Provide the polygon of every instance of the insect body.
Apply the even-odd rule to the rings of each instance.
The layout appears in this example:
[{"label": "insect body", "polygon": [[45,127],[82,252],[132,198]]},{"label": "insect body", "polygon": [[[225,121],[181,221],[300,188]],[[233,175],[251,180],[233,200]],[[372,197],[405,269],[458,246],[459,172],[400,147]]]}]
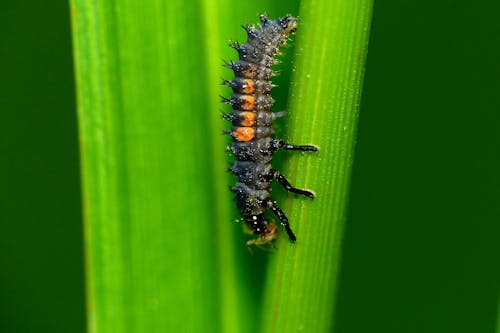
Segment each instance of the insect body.
[{"label": "insect body", "polygon": [[234,94],[229,98],[223,98],[223,102],[232,105],[232,113],[223,115],[225,119],[232,122],[232,129],[225,132],[233,137],[233,143],[230,150],[235,155],[236,160],[230,171],[237,176],[237,184],[231,189],[234,193],[237,206],[246,224],[253,234],[258,235],[256,239],[248,241],[248,245],[260,245],[272,242],[276,237],[278,228],[275,223],[267,220],[265,214],[267,210],[271,210],[277,217],[285,229],[291,241],[295,242],[296,238],[284,213],[272,199],[270,195],[270,183],[274,179],[283,185],[286,190],[312,198],[315,197],[311,191],[294,188],[280,172],[272,168],[271,161],[274,153],[279,149],[305,151],[317,151],[316,146],[306,145],[293,145],[279,139],[274,139],[273,119],[284,116],[284,112],[272,113],[271,108],[274,102],[269,93],[273,86],[269,79],[273,73],[271,69],[280,47],[286,43],[290,35],[296,32],[297,19],[289,16],[270,21],[265,15],[260,15],[261,24],[257,28],[248,25],[244,27],[248,35],[248,42],[242,45],[235,42],[230,45],[239,52],[239,60],[225,64],[234,71],[235,77],[232,81],[224,80],[224,84],[232,88]]}]

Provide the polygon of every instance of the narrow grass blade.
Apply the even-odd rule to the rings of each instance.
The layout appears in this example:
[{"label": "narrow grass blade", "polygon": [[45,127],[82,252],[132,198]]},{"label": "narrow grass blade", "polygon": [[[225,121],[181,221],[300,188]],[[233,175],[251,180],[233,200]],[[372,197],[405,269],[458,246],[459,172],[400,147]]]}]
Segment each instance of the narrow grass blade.
[{"label": "narrow grass blade", "polygon": [[284,233],[279,240],[277,252],[269,262],[264,306],[262,310],[263,320],[263,332],[330,332],[333,324],[337,278],[351,167],[353,156],[356,128],[372,7],[372,0],[325,0],[302,2],[301,6],[296,59],[296,68],[293,79],[288,137],[290,142],[300,144],[317,144],[321,150],[316,154],[293,154],[284,172],[297,187],[307,187],[313,189],[317,196],[314,201],[296,198],[288,200],[283,209],[289,213],[292,226],[296,232],[298,241],[295,245],[290,244]]},{"label": "narrow grass blade", "polygon": [[195,2],[165,1],[154,0],[117,2],[73,0],[71,4],[74,37],[84,194],[89,328],[94,332],[220,332],[217,247],[214,231],[219,202],[213,192],[213,175],[211,159],[211,136],[206,107],[209,102],[204,87],[206,82],[202,22],[199,5]]}]

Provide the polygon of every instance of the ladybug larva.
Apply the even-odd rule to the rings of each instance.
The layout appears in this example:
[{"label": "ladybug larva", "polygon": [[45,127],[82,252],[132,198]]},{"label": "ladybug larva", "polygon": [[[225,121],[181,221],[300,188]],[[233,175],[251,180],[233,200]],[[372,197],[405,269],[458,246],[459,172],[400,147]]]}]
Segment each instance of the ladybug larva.
[{"label": "ladybug larva", "polygon": [[286,43],[290,35],[295,33],[297,26],[297,18],[288,15],[274,20],[269,19],[264,15],[260,15],[261,24],[257,27],[249,25],[243,27],[248,35],[248,41],[242,45],[234,41],[231,46],[239,52],[239,61],[229,62],[225,65],[233,70],[235,76],[232,81],[224,80],[224,85],[232,88],[234,94],[229,98],[223,98],[223,102],[232,106],[232,112],[223,116],[232,123],[232,129],[224,132],[232,136],[233,142],[229,150],[235,155],[235,164],[229,169],[237,178],[237,184],[230,189],[234,192],[236,204],[248,228],[258,238],[248,241],[247,245],[262,245],[270,243],[276,239],[278,228],[275,222],[266,219],[266,211],[271,210],[281,223],[292,242],[296,242],[296,237],[291,228],[287,217],[270,195],[270,183],[275,179],[288,191],[313,198],[314,194],[310,191],[294,188],[280,172],[272,167],[271,162],[274,153],[279,149],[305,151],[317,151],[317,147],[312,145],[293,145],[283,140],[274,138],[273,120],[285,116],[284,112],[270,112],[274,101],[269,94],[273,86],[269,78],[273,75],[271,67],[274,63],[280,47]]}]

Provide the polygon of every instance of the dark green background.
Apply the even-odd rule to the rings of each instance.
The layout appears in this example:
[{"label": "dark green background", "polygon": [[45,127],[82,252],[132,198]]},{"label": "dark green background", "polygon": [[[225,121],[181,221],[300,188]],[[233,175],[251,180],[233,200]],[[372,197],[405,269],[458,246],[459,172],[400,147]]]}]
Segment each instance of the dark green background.
[{"label": "dark green background", "polygon": [[[498,261],[500,250],[500,25],[499,21],[500,3],[491,1],[410,1],[393,0],[376,2],[362,105],[340,284],[336,332],[494,332],[499,295],[500,267]],[[77,132],[68,5],[65,1],[25,1],[0,3],[0,103],[1,119],[0,144],[2,156],[0,167],[0,332],[85,332],[82,236]]]}]

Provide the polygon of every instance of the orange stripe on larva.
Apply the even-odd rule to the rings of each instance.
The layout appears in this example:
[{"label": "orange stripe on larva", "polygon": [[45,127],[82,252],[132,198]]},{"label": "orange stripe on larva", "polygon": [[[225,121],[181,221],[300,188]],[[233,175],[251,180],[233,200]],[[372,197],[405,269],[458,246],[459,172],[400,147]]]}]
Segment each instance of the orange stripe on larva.
[{"label": "orange stripe on larva", "polygon": [[245,78],[251,79],[255,77],[256,76],[257,68],[254,64],[249,64],[248,69],[244,74]]},{"label": "orange stripe on larva", "polygon": [[247,142],[253,139],[255,134],[254,129],[251,127],[238,127],[233,133],[234,138],[238,141]]},{"label": "orange stripe on larva", "polygon": [[255,89],[255,85],[254,81],[250,79],[247,79],[244,81],[243,88],[244,93],[249,94],[250,94],[254,93]]},{"label": "orange stripe on larva", "polygon": [[244,74],[246,78],[251,78],[255,77],[255,71],[249,70],[244,73]]},{"label": "orange stripe on larva", "polygon": [[252,112],[244,112],[240,115],[242,115],[242,118],[241,125],[246,126],[252,126],[255,122],[256,115]]},{"label": "orange stripe on larva", "polygon": [[242,95],[240,98],[243,102],[241,106],[241,109],[246,111],[250,111],[254,109],[255,105],[255,97],[251,95]]}]

